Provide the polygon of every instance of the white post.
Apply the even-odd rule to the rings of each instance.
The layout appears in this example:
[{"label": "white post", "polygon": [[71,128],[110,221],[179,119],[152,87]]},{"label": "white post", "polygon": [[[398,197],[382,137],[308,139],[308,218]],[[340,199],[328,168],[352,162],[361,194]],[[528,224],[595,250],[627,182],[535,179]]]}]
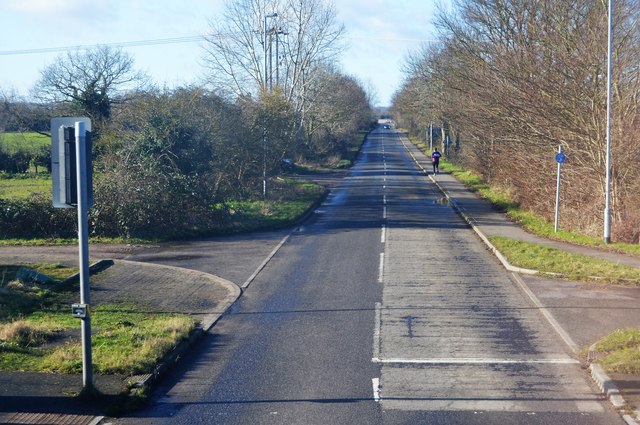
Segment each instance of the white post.
[{"label": "white post", "polygon": [[611,213],[610,209],[611,199],[611,150],[611,103],[612,57],[612,29],[613,15],[612,0],[608,1],[608,39],[607,80],[607,108],[606,131],[606,181],[605,198],[604,221],[604,242],[607,244],[611,242]]},{"label": "white post", "polygon": [[433,151],[433,123],[430,123],[429,142],[430,140],[430,151]]},{"label": "white post", "polygon": [[92,359],[91,334],[89,281],[89,255],[88,232],[88,201],[86,147],[86,131],[84,122],[75,122],[77,186],[78,235],[79,241],[79,265],[80,287],[80,300],[81,304],[86,305],[86,317],[82,318],[81,326],[82,340],[83,386],[85,390],[93,388]]},{"label": "white post", "polygon": [[[559,213],[560,196],[561,176],[561,162],[557,160],[557,185],[556,189],[555,212],[555,217],[554,232],[558,233]],[[558,149],[558,154],[562,153],[562,146],[560,145]]]}]

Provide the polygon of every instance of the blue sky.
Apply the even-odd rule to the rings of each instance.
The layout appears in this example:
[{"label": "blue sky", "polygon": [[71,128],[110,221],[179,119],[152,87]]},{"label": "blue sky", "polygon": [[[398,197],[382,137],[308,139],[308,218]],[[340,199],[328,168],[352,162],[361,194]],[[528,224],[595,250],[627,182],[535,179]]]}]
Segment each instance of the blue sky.
[{"label": "blue sky", "polygon": [[[204,72],[201,63],[203,49],[197,37],[210,31],[209,20],[219,15],[226,0],[70,0],[0,0],[0,90],[26,96],[39,77],[41,70],[54,61],[62,52],[41,52],[42,49],[73,46],[132,42],[152,40],[172,40],[181,42],[154,42],[123,47],[134,57],[136,68],[146,71],[157,85],[170,87],[199,82]],[[345,24],[349,48],[342,56],[341,67],[344,72],[358,78],[375,92],[375,104],[388,105],[392,95],[400,86],[403,78],[402,68],[407,52],[419,49],[420,45],[435,38],[431,21],[436,8],[436,0],[335,0],[339,21]],[[16,54],[26,50],[32,52]]]}]

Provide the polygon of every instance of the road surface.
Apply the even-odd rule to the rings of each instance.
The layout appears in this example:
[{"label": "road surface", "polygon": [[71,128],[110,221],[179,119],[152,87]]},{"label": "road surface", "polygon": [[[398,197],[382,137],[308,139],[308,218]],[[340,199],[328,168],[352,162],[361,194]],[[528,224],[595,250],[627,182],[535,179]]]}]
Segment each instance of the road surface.
[{"label": "road surface", "polygon": [[[599,424],[624,424],[595,388],[567,346],[470,229],[461,220],[407,155],[398,132],[380,128],[370,135],[353,170],[308,221],[291,232],[259,237],[260,254],[279,240],[285,242],[265,267],[250,281],[234,268],[234,277],[217,273],[247,288],[237,304],[157,388],[149,407],[133,416],[115,421],[119,424]],[[263,257],[246,254],[250,243],[199,242],[200,255],[189,257],[190,266],[210,272],[217,267],[214,253],[224,251],[222,263],[236,257],[258,265]],[[162,252],[153,253],[156,260],[164,258]]]}]

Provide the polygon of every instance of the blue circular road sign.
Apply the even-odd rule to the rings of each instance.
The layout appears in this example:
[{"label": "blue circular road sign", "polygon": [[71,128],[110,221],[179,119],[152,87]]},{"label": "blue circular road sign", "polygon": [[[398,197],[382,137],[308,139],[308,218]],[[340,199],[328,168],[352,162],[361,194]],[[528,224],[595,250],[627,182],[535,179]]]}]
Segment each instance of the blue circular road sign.
[{"label": "blue circular road sign", "polygon": [[564,153],[560,152],[555,155],[555,160],[556,158],[557,163],[564,163],[566,160],[566,155],[565,157]]}]

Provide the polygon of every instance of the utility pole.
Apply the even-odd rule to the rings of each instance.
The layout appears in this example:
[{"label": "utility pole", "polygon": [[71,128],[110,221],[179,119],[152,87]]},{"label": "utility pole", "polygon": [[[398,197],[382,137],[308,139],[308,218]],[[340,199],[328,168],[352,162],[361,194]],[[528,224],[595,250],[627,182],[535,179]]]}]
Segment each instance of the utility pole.
[{"label": "utility pole", "polygon": [[263,47],[264,59],[264,83],[265,91],[268,87],[269,75],[269,66],[271,49],[270,46],[270,37],[269,39],[270,30],[266,28],[268,24],[267,21],[270,18],[274,18],[278,16],[277,12],[267,15],[265,15],[264,20],[264,43]]},{"label": "utility pole", "polygon": [[279,51],[279,35],[288,35],[288,32],[284,31],[281,27],[275,32],[276,38],[276,86],[280,86],[279,73],[280,60]]},{"label": "utility pole", "polygon": [[[270,18],[274,18],[278,16],[277,12],[264,16],[264,43],[263,47],[264,57],[264,88],[265,92],[270,89],[269,84],[269,70],[271,51],[270,40],[269,36],[270,30],[267,29],[267,20]],[[267,126],[265,121],[263,132],[263,198],[267,198]],[[267,53],[269,53],[269,58],[267,58]],[[269,43],[269,47],[267,47],[267,43]]]},{"label": "utility pole", "polygon": [[275,30],[274,28],[273,28],[269,30],[269,82],[269,91],[273,91],[273,49],[272,47],[273,43],[272,43]]}]

